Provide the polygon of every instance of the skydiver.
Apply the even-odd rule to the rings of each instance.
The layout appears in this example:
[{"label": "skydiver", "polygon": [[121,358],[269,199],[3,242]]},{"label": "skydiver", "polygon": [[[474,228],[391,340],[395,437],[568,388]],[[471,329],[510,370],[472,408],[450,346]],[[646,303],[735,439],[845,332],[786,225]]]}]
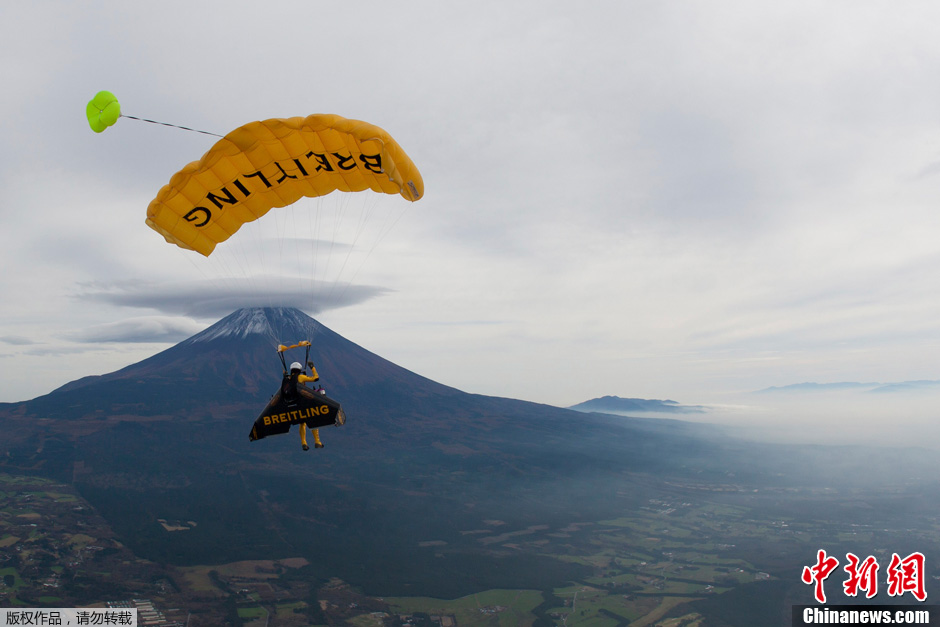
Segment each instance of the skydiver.
[{"label": "skydiver", "polygon": [[[309,376],[303,373],[303,366],[298,362],[293,362],[290,367],[290,381],[294,386],[308,382],[315,382],[319,380],[318,374],[312,361],[308,361],[308,365],[311,371],[311,375]],[[300,434],[303,451],[309,450],[306,437],[306,433],[307,427],[305,423],[300,423]],[[315,448],[324,448],[319,436],[319,432],[318,428],[311,428],[314,439]]]}]

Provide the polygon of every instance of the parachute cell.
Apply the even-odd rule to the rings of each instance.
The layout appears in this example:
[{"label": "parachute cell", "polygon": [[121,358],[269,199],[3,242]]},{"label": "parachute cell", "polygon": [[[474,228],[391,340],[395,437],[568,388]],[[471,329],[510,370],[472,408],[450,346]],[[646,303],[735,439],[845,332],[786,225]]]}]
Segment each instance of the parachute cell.
[{"label": "parachute cell", "polygon": [[115,124],[121,114],[119,102],[111,92],[105,91],[99,91],[86,106],[86,116],[92,130],[97,133],[103,132],[106,128]]},{"label": "parachute cell", "polygon": [[335,191],[354,192],[369,190],[380,193],[400,195],[410,201],[418,201],[424,194],[422,177],[408,156],[386,131],[369,123],[326,114],[252,122],[232,131],[214,145],[199,161],[191,163],[172,176],[148,207],[146,223],[169,242],[209,257],[216,245],[231,237],[243,224],[260,218],[273,208],[284,207],[304,197],[322,196]]}]

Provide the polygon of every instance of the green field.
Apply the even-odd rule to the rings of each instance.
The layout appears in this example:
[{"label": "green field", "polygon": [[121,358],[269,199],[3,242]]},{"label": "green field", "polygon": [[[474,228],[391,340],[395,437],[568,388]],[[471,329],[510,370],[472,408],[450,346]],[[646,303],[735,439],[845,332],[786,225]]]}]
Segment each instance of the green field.
[{"label": "green field", "polygon": [[239,607],[237,611],[239,618],[249,621],[264,618],[268,614],[267,610],[260,606],[252,606],[250,607]]},{"label": "green field", "polygon": [[444,600],[424,597],[384,598],[394,612],[402,614],[413,614],[417,612],[433,615],[453,616],[456,620],[457,625],[499,625],[504,627],[531,625],[535,618],[533,610],[544,601],[541,592],[526,590],[491,590],[452,600]]},{"label": "green field", "polygon": [[0,580],[4,580],[7,576],[11,576],[15,579],[11,589],[15,591],[25,585],[25,582],[21,579],[19,574],[16,569],[11,567],[5,568],[0,568]]},{"label": "green field", "polygon": [[284,603],[280,603],[275,606],[276,612],[280,614],[283,613],[285,614],[292,613],[296,610],[304,608],[308,605],[305,602],[299,601],[298,602]]}]

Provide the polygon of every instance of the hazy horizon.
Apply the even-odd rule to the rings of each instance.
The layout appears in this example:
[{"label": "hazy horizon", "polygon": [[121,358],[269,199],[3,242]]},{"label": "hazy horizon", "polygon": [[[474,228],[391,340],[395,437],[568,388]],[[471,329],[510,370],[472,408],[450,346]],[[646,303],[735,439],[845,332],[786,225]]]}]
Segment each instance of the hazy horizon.
[{"label": "hazy horizon", "polygon": [[[81,377],[115,371],[172,345],[242,305],[281,304],[301,307],[341,335],[412,371],[465,391],[564,406],[609,394],[724,407],[721,420],[772,427],[783,436],[920,442],[934,440],[931,401],[916,397],[871,401],[866,397],[819,398],[811,403],[753,401],[748,392],[802,382],[940,380],[935,356],[939,345],[940,157],[938,5],[920,2],[902,9],[883,1],[758,4],[736,0],[718,5],[659,2],[575,5],[560,2],[364,5],[273,0],[262,8],[246,2],[163,3],[158,7],[103,0],[92,10],[63,3],[20,3],[6,7],[0,29],[0,68],[6,88],[0,110],[7,150],[0,156],[3,228],[0,232],[0,402],[25,401]],[[217,138],[125,118],[99,135],[84,120],[85,104],[101,89],[115,93],[125,114],[222,134],[253,120],[332,113],[378,125],[394,137],[422,172],[426,195],[416,203],[375,194],[338,194],[299,201],[243,228],[208,259],[167,243],[144,223],[148,203],[179,169],[202,156]]]}]

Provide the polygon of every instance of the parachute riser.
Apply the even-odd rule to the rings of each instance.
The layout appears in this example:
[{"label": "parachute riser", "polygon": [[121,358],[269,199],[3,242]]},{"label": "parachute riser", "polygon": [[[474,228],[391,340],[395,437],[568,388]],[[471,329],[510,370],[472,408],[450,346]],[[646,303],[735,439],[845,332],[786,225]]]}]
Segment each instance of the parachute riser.
[{"label": "parachute riser", "polygon": [[290,346],[278,345],[277,349],[278,355],[282,364],[284,373],[285,375],[289,374],[289,369],[285,358],[284,353],[289,350],[300,347],[306,347],[304,363],[304,369],[309,362],[311,342],[306,340]]},{"label": "parachute riser", "polygon": [[125,118],[148,123],[170,127],[192,132],[208,135],[221,138],[225,136],[214,133],[192,128],[164,122],[127,115],[122,113],[119,117]]}]

